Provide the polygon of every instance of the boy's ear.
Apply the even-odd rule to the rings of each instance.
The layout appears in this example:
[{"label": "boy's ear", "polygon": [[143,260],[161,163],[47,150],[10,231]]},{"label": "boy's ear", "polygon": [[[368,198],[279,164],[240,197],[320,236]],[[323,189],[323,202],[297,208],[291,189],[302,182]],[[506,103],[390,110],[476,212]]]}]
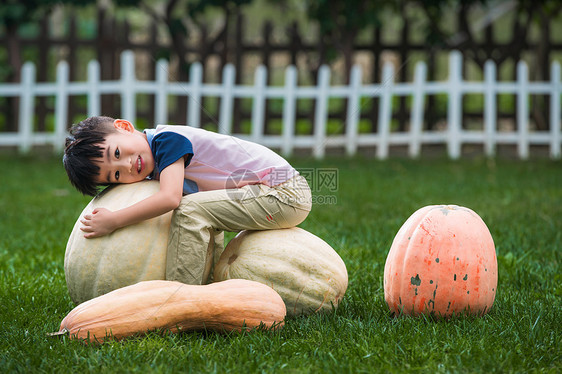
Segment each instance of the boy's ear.
[{"label": "boy's ear", "polygon": [[134,132],[135,128],[134,127],[129,121],[122,119],[116,119],[113,124],[116,129],[121,130],[128,132]]}]

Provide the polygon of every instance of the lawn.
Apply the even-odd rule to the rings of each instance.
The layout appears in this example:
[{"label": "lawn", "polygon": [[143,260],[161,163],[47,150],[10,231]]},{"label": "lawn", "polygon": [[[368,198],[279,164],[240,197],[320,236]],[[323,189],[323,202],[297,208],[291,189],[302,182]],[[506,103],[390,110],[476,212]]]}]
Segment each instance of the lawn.
[{"label": "lawn", "polygon": [[[89,346],[63,338],[48,338],[45,333],[56,331],[63,317],[74,307],[67,293],[63,265],[66,241],[77,217],[89,199],[72,190],[58,158],[40,157],[19,158],[0,156],[2,175],[0,193],[0,372],[194,372],[242,373],[265,372],[315,373],[328,372],[560,372],[562,368],[562,270],[562,163],[546,160],[522,161],[475,159],[454,162],[442,159],[377,161],[370,159],[293,160],[297,168],[316,171],[316,176],[338,174],[336,185],[319,178],[312,183],[317,199],[311,216],[300,226],[328,241],[343,259],[349,272],[349,287],[340,308],[333,314],[288,319],[283,330],[274,333],[261,331],[243,334],[189,333],[162,336],[156,334],[101,346]],[[418,208],[431,204],[455,204],[469,207],[478,213],[488,225],[497,247],[499,281],[496,299],[492,311],[482,318],[459,317],[448,321],[434,321],[422,318],[396,318],[391,316],[385,303],[382,285],[384,264],[392,239],[404,221]]]}]

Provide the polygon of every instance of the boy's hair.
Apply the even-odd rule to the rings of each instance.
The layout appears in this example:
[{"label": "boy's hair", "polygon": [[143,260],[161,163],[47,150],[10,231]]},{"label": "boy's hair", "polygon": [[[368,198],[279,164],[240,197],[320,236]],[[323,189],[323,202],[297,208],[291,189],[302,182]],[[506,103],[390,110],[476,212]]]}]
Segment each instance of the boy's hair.
[{"label": "boy's hair", "polygon": [[83,194],[94,196],[98,193],[98,186],[103,184],[97,183],[94,178],[100,174],[100,168],[93,159],[103,157],[103,149],[100,145],[106,140],[106,136],[117,131],[113,125],[114,119],[109,117],[101,116],[94,116],[86,119],[73,126],[70,131],[70,135],[66,139],[63,161],[64,166],[71,184]]}]

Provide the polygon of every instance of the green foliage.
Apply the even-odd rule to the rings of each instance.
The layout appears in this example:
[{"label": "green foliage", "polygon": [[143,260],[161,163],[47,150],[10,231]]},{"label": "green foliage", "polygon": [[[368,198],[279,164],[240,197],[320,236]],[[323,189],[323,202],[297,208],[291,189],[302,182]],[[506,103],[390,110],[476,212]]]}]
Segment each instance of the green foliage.
[{"label": "green foliage", "polygon": [[142,1],[143,0],[113,0],[113,3],[118,7],[138,7]]},{"label": "green foliage", "polygon": [[96,0],[27,0],[23,1],[15,0],[3,0],[0,4],[0,24],[11,25],[19,25],[34,20],[43,18],[54,6],[63,4],[79,6],[83,6],[96,3]]},{"label": "green foliage", "polygon": [[319,32],[322,36],[327,47],[326,56],[327,61],[330,62],[336,59],[341,51],[345,49],[349,49],[357,36],[361,31],[369,27],[376,26],[380,26],[382,23],[381,15],[382,11],[394,5],[397,1],[393,0],[309,0],[305,2],[307,16],[311,20],[317,23],[319,27]]},{"label": "green foliage", "polygon": [[[168,0],[162,6],[161,2],[157,4],[151,1],[145,0],[114,0],[114,5],[119,8],[139,8],[144,12],[151,16],[153,20],[165,26],[168,35],[171,40],[171,47],[163,47],[156,54],[155,58],[161,58],[170,59],[171,55],[175,54],[179,59],[180,74],[186,76],[189,70],[190,64],[186,57],[186,46],[191,36],[187,24],[190,20],[193,24],[197,25],[200,17],[210,10],[214,10],[223,13],[224,17],[228,17],[231,12],[241,6],[252,2],[252,0]],[[202,41],[207,44],[207,48],[214,49],[213,44],[217,41]],[[228,31],[223,28],[223,32]]]},{"label": "green foliage", "polygon": [[[349,286],[340,308],[334,314],[290,319],[279,333],[258,332],[249,334],[186,333],[179,335],[156,334],[101,346],[89,346],[63,338],[48,338],[45,333],[58,330],[60,321],[73,307],[66,289],[63,265],[66,240],[79,214],[89,199],[72,190],[58,158],[40,157],[19,158],[0,156],[0,167],[3,171],[0,197],[0,372],[137,372],[302,373],[381,372],[468,373],[537,372],[556,373],[562,371],[562,332],[560,325],[562,307],[561,266],[562,178],[559,161],[537,160],[526,162],[481,159],[452,161],[437,158],[420,160],[395,159],[383,162],[369,159],[292,160],[297,168],[337,169],[339,182],[335,191],[319,183],[311,183],[317,202],[302,227],[326,240],[343,258],[349,272]],[[456,317],[449,321],[435,321],[425,318],[392,318],[385,304],[382,283],[385,259],[394,236],[409,215],[422,206],[439,203],[464,205],[476,211],[487,224],[495,241],[498,258],[499,282],[494,308],[484,318]],[[337,202],[320,203],[319,196],[334,196]]]},{"label": "green foliage", "polygon": [[343,0],[339,1],[327,0],[311,0],[306,2],[308,16],[319,23],[322,34],[328,33],[330,34],[344,32],[348,30],[362,29],[368,26],[375,25],[379,25],[381,21],[380,19],[379,12],[393,2],[389,0],[367,1],[369,0]]},{"label": "green foliage", "polygon": [[210,8],[226,9],[240,7],[240,6],[252,3],[255,0],[195,0],[186,4],[186,9],[193,18],[196,18],[200,15],[204,13]]}]

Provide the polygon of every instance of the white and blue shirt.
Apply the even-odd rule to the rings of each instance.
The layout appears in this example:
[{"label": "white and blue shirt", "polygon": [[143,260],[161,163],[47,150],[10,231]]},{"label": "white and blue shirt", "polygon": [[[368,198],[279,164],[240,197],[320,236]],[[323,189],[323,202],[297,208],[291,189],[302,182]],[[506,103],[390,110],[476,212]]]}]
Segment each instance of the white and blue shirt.
[{"label": "white and blue shirt", "polygon": [[264,146],[230,136],[188,126],[160,125],[155,129],[144,130],[155,160],[155,169],[151,178],[158,179],[161,171],[182,157],[185,161],[184,186],[184,194],[200,191],[206,191],[222,189],[239,188],[249,184],[264,184],[271,187],[281,184],[298,175],[297,171],[283,158],[271,150]]}]

